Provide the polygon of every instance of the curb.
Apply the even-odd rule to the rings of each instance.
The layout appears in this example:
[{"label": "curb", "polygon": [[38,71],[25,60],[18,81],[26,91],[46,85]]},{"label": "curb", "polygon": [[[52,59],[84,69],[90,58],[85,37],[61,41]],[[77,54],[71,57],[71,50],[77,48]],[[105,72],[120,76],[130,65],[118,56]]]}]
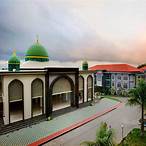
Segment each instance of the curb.
[{"label": "curb", "polygon": [[82,126],[95,119],[112,111],[113,110],[114,110],[121,106],[123,103],[122,104],[121,102],[103,111],[97,113],[88,118],[87,118],[80,122],[78,122],[74,124],[63,129],[53,133],[46,137],[40,139],[30,144],[27,145],[30,146],[38,146],[46,143],[62,135],[75,129]]}]

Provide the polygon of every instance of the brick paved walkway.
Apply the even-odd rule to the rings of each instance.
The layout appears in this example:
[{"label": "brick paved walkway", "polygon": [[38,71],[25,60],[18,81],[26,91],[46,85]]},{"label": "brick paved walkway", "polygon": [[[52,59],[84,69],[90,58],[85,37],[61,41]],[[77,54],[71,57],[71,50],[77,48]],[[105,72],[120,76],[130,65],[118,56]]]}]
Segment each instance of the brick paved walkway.
[{"label": "brick paved walkway", "polygon": [[88,106],[66,114],[59,116],[50,121],[45,121],[38,124],[34,125],[30,127],[24,128],[14,132],[12,132],[8,134],[0,136],[0,146],[20,146],[27,145],[42,138],[46,137],[51,134],[74,124],[82,121],[97,113],[107,109],[117,104],[118,103],[117,101],[104,98],[98,103],[93,106]]}]

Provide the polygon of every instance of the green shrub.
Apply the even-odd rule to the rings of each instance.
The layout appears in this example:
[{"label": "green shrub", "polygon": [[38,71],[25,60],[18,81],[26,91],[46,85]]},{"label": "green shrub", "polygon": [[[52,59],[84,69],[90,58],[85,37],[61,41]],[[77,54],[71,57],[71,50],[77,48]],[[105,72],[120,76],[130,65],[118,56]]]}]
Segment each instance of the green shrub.
[{"label": "green shrub", "polygon": [[121,140],[121,143],[117,146],[146,146],[146,130],[144,136],[142,139],[141,134],[141,133],[140,129],[136,128],[132,130],[127,136],[127,137],[124,138],[122,142]]}]

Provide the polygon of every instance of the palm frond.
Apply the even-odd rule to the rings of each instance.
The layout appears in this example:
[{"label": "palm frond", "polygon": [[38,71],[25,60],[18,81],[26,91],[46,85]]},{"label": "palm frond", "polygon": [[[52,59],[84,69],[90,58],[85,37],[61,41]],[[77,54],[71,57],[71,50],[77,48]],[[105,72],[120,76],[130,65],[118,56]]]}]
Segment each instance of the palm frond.
[{"label": "palm frond", "polygon": [[96,136],[96,143],[97,143],[101,146],[111,146],[108,144],[113,143],[113,129],[109,128],[108,127],[106,123],[101,123],[100,127],[97,131]]},{"label": "palm frond", "polygon": [[113,137],[113,129],[109,128],[108,129],[107,123],[103,122],[102,122],[100,126],[97,130],[96,134],[96,138],[95,142],[89,141],[85,141],[80,144],[83,146],[114,146]]},{"label": "palm frond", "polygon": [[140,104],[141,106],[143,100],[146,104],[146,82],[144,80],[140,80],[140,82],[139,82],[137,87],[134,88],[129,91],[130,98],[128,99],[128,103],[126,104],[131,105],[135,105]]},{"label": "palm frond", "polygon": [[139,101],[140,100],[133,97],[129,97],[131,98],[128,98],[128,102],[126,104],[131,106],[134,105],[132,106],[137,105],[141,105],[141,102]]}]

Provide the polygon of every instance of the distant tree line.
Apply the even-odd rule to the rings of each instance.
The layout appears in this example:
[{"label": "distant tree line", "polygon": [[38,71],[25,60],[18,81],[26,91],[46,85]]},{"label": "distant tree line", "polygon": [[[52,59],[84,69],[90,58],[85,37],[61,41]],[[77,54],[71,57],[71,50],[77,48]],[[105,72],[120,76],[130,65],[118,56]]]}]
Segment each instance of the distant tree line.
[{"label": "distant tree line", "polygon": [[145,66],[146,66],[146,63],[145,63],[138,65],[137,69],[138,68],[139,69]]}]

